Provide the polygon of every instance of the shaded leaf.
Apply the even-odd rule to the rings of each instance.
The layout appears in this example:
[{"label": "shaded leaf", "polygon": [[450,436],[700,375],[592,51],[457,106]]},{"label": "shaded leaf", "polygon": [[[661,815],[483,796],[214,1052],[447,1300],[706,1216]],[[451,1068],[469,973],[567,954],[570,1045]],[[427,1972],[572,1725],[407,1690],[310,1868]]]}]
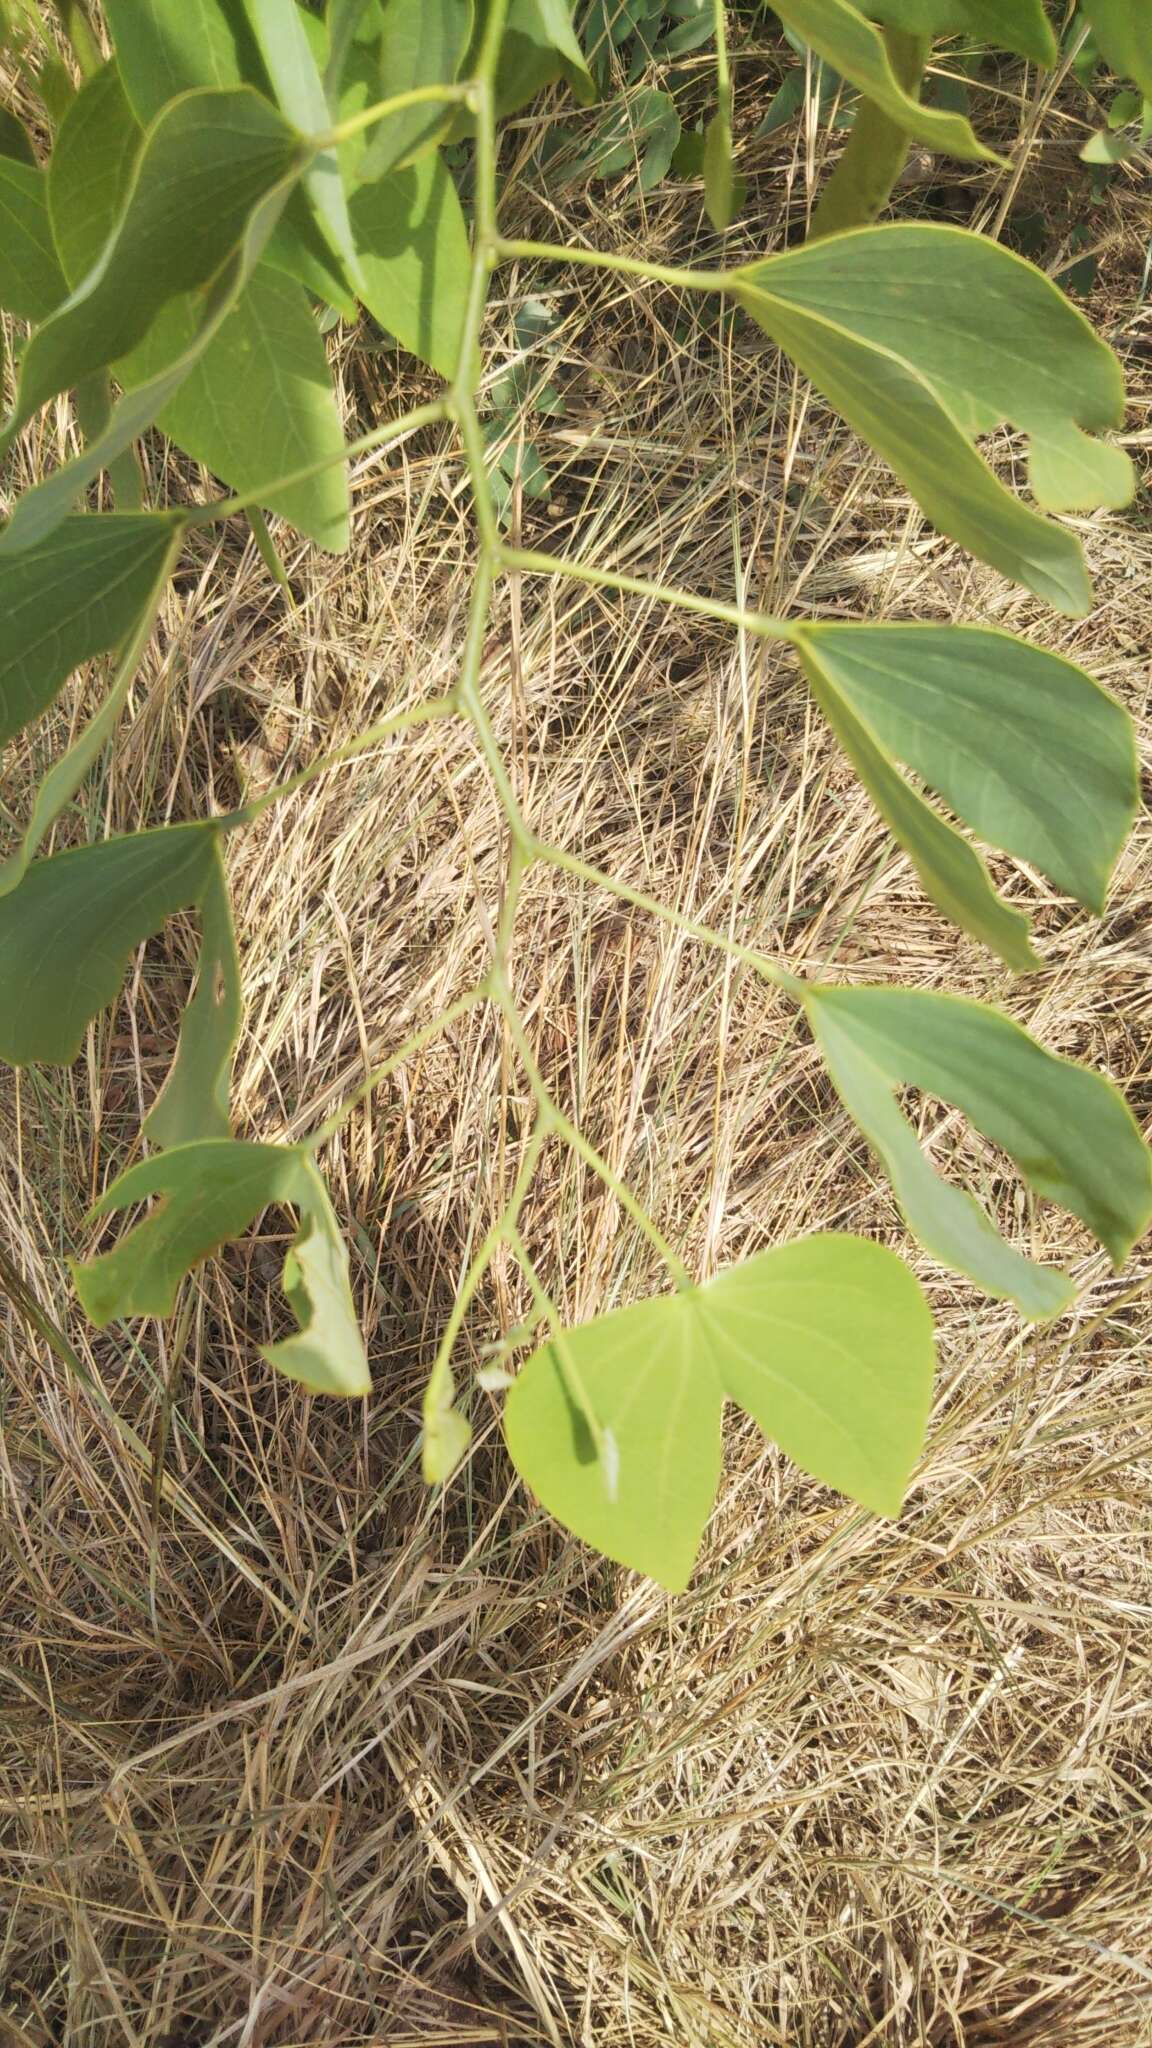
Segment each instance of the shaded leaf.
[{"label": "shaded leaf", "polygon": [[[511,0],[497,68],[495,92],[497,112],[501,117],[526,104],[546,85],[563,75],[577,99],[588,105],[597,94],[572,24],[571,0]],[[475,60],[483,32],[485,13],[484,0],[480,0],[476,13],[476,30],[462,72],[468,75]]]},{"label": "shaded leaf", "polygon": [[144,140],[119,225],[94,268],[59,309],[35,333],[23,357],[16,406],[0,445],[9,445],[15,432],[52,396],[120,358],[139,343],[163,306],[173,297],[212,281],[240,244],[256,207],[305,160],[300,141],[275,111],[250,90],[225,93],[206,91],[186,95],[161,113]]},{"label": "shaded leaf", "polygon": [[212,870],[215,827],[206,822],[147,831],[72,849],[32,865],[18,886],[0,899],[0,1058],[16,1066],[36,1061],[65,1066],[78,1056],[88,1022],[117,997],[131,953],[176,911],[199,902]]},{"label": "shaded leaf", "polygon": [[[720,1470],[720,1423],[724,1396],[734,1399],[802,1468],[879,1512],[895,1516],[920,1447],[930,1399],[934,1359],[931,1318],[915,1279],[892,1253],[858,1238],[828,1234],[759,1254],[697,1287],[610,1313],[544,1344],[523,1367],[505,1401],[505,1430],[513,1463],[552,1514],[611,1558],[648,1573],[672,1591],[686,1586],[713,1501]],[[587,1402],[612,1450],[613,1472],[606,1473],[582,1410]]]},{"label": "shaded leaf", "polygon": [[[342,98],[342,116],[361,110],[360,106],[419,87],[456,82],[470,44],[474,23],[472,0],[381,0],[370,0],[377,40],[367,54],[371,68],[361,60],[361,83],[351,104]],[[455,109],[418,106],[388,117],[371,130],[356,173],[362,180],[372,181],[437,141],[452,123]]]},{"label": "shaded leaf", "polygon": [[924,778],[986,842],[1031,863],[1088,908],[1103,913],[1109,877],[1136,815],[1140,790],[1132,723],[1123,707],[1075,664],[1006,633],[976,626],[817,624],[796,629],[805,662],[868,729],[876,745]]},{"label": "shaded leaf", "polygon": [[362,262],[365,305],[374,318],[405,347],[448,379],[455,374],[467,301],[470,256],[467,232],[456,188],[441,156],[429,153],[410,165],[356,191],[351,198],[351,216]]},{"label": "shaded leaf", "polygon": [[1132,491],[1132,467],[1124,450],[1091,437],[1123,418],[1123,381],[1113,353],[1042,272],[987,238],[947,227],[894,224],[840,234],[730,274],[730,290],[828,398],[892,465],[934,523],[975,554],[1069,613],[1085,611],[1091,598],[1078,545],[1071,534],[1032,513],[999,484],[971,447],[974,437],[1006,418],[1030,436],[1029,478],[1036,497],[1050,509],[1124,504]]},{"label": "shaded leaf", "polygon": [[48,168],[48,200],[55,245],[69,285],[76,286],[95,265],[116,224],[129,191],[142,134],[126,97],[116,63],[108,62],[83,85],[62,122]]},{"label": "shaded leaf", "polygon": [[1011,51],[1046,67],[1055,64],[1058,53],[1057,41],[1040,0],[869,0],[868,13],[884,25],[931,37],[961,33],[995,49]]},{"label": "shaded leaf", "polygon": [[46,320],[66,295],[66,283],[55,252],[48,210],[46,176],[40,168],[0,155],[0,307],[21,319],[31,322]]},{"label": "shaded leaf", "polygon": [[[288,121],[300,134],[318,136],[328,132],[332,123],[323,83],[306,30],[304,14],[284,0],[246,0],[247,13],[270,80],[273,95]],[[345,278],[355,291],[360,289],[359,262],[349,222],[346,195],[335,148],[316,150],[304,174],[303,185],[322,233]]]},{"label": "shaded leaf", "polygon": [[301,1225],[284,1265],[284,1291],[301,1327],[297,1335],[260,1350],[268,1361],[312,1390],[351,1396],[369,1392],[370,1378],[349,1289],[347,1258],[324,1187],[310,1157],[298,1149],[218,1139],[178,1146],[139,1164],[117,1179],[93,1208],[94,1217],[130,1207],[156,1194],[162,1198],[113,1250],[71,1268],[85,1313],[100,1327],[119,1317],[170,1314],[182,1276],[226,1242],[241,1235],[271,1203],[287,1203],[299,1211]]},{"label": "shaded leaf", "polygon": [[960,158],[999,161],[995,152],[984,146],[963,116],[925,105],[908,94],[899,83],[878,29],[847,0],[775,0],[775,12],[820,56],[876,105],[895,125],[937,151]]},{"label": "shaded leaf", "polygon": [[934,1257],[966,1273],[990,1294],[1011,1298],[1026,1316],[1041,1320],[1061,1312],[1075,1292],[1067,1277],[1035,1264],[1006,1245],[974,1198],[938,1179],[895,1101],[894,1088],[914,1086],[952,1105],[1013,1159],[1035,1192],[1081,1217],[1119,1264],[1152,1218],[1152,1159],[1119,1092],[1102,1075],[1048,1053],[1019,1026],[983,1004],[948,996],[902,989],[811,987],[805,997],[805,1012],[840,1097],[883,1161],[909,1226]]},{"label": "shaded leaf", "polygon": [[1145,99],[1152,100],[1152,13],[1144,0],[1081,0],[1080,12],[1091,25],[1096,44],[1113,73],[1136,83]]},{"label": "shaded leaf", "polygon": [[732,150],[733,146],[730,93],[727,102],[721,105],[708,122],[704,139],[703,166],[705,206],[711,224],[720,233],[732,224],[737,210],[736,187]]},{"label": "shaded leaf", "polygon": [[37,161],[31,141],[24,127],[10,109],[0,106],[0,157],[11,159],[35,166]]},{"label": "shaded leaf", "polygon": [[[322,547],[340,553],[348,543],[348,482],[341,456],[344,438],[323,342],[299,284],[261,263],[157,416],[157,424],[189,454],[215,472],[238,494],[251,495]],[[117,370],[130,393],[162,373],[164,363],[195,346],[197,312],[194,303],[184,302],[168,307],[142,347]],[[275,482],[320,461],[331,464],[317,475],[273,489]]]},{"label": "shaded leaf", "polygon": [[[246,84],[266,93],[270,83],[242,0],[112,0],[105,9],[115,43],[118,67],[137,121],[146,126],[172,98],[198,87],[233,87]],[[297,189],[288,196],[282,217],[269,235],[268,260],[353,318],[356,302],[315,220],[305,195]]]},{"label": "shaded leaf", "polygon": [[203,1139],[227,1137],[231,1132],[230,1109],[231,1058],[242,1020],[240,968],[220,838],[215,836],[213,861],[200,902],[201,936],[197,985],[183,1016],[176,1059],[161,1094],[144,1123],[144,1134],[161,1147],[172,1147]]},{"label": "shaded leaf", "polygon": [[160,569],[169,559],[181,526],[177,513],[83,515],[68,519],[42,544],[21,554],[0,560],[0,745],[43,712],[79,663],[119,645],[150,601]]}]

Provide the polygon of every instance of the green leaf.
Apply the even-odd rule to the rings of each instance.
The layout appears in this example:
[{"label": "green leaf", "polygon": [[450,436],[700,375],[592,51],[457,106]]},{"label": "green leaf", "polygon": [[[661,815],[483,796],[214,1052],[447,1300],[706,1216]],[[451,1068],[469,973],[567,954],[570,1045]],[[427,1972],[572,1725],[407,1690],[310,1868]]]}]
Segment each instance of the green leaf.
[{"label": "green leaf", "polygon": [[[471,0],[372,0],[372,15],[378,38],[366,65],[361,55],[358,86],[351,98],[341,97],[342,118],[380,99],[420,87],[457,81],[475,26]],[[362,180],[374,180],[436,142],[453,122],[454,108],[416,107],[390,116],[373,128],[356,173]]]},{"label": "green leaf", "polygon": [[1145,0],[1081,0],[1080,12],[1090,24],[1097,44],[1111,70],[1117,75],[1135,81],[1145,99],[1152,100],[1152,15]]},{"label": "green leaf", "polygon": [[[497,68],[495,95],[498,116],[503,117],[529,102],[544,86],[563,75],[578,101],[589,105],[597,94],[572,24],[571,0],[511,0]],[[467,76],[475,60],[483,34],[486,7],[479,1],[472,45],[462,69]]]},{"label": "green leaf", "polygon": [[[612,1558],[649,1574],[674,1592],[689,1579],[719,1479],[722,1400],[732,1398],[805,1470],[880,1513],[896,1516],[921,1443],[930,1400],[934,1359],[931,1318],[915,1279],[891,1253],[860,1238],[827,1234],[760,1254],[698,1286],[611,1313],[553,1338],[527,1361],[506,1398],[504,1417],[508,1448],[518,1471],[559,1521]],[[609,1470],[597,1455],[583,1409],[589,1404],[611,1453]]]},{"label": "green leaf", "polygon": [[0,556],[20,553],[49,535],[67,514],[78,494],[150,426],[195,367],[228,316],[253,271],[285,199],[286,186],[281,183],[255,208],[241,243],[205,294],[200,321],[185,352],[127,395],[115,406],[105,430],[87,443],[81,452],[21,495],[0,535]]},{"label": "green leaf", "polygon": [[[157,424],[189,454],[215,472],[238,494],[259,496],[260,502],[323,548],[339,553],[348,545],[348,489],[342,428],[323,342],[299,284],[261,263],[212,337],[157,416]],[[140,349],[117,369],[130,393],[163,373],[163,364],[194,345],[197,314],[194,301],[168,307]],[[263,489],[320,461],[331,465],[318,474],[277,489]]]},{"label": "green leaf", "polygon": [[737,210],[731,114],[731,92],[708,122],[704,139],[703,167],[705,208],[712,226],[720,233],[732,225]]},{"label": "green leaf", "polygon": [[68,677],[80,663],[119,644],[149,602],[161,567],[168,561],[180,524],[178,515],[165,513],[83,515],[66,520],[42,545],[0,562],[0,745],[47,709]]},{"label": "green leaf", "polygon": [[9,109],[0,105],[0,157],[15,160],[32,166],[36,165],[37,159],[30,139],[22,124]]},{"label": "green leaf", "polygon": [[131,954],[141,942],[158,931],[172,914],[200,900],[212,870],[215,827],[206,821],[143,832],[73,849],[32,865],[17,888],[0,898],[0,1058],[17,1067],[35,1061],[65,1066],[78,1056],[88,1022],[116,998]]},{"label": "green leaf", "polygon": [[140,342],[163,306],[177,294],[198,289],[215,277],[242,242],[250,219],[262,200],[304,163],[305,153],[298,138],[277,113],[249,89],[221,93],[208,90],[186,95],[161,113],[144,140],[119,225],[95,266],[60,309],[35,333],[23,357],[16,407],[0,441],[1,449],[49,398],[120,358]]},{"label": "green leaf", "polygon": [[1152,1158],[1119,1092],[1098,1073],[1048,1053],[1014,1022],[980,1003],[932,993],[873,987],[811,987],[804,998],[809,1023],[843,1103],[882,1158],[910,1228],[933,1255],[970,1276],[989,1293],[1014,1300],[1024,1314],[1040,1321],[1061,1312],[1075,1292],[1067,1277],[1036,1265],[1006,1245],[973,1198],[937,1179],[893,1097],[895,1087],[914,1086],[960,1110],[985,1136],[1013,1159],[1035,1192],[1081,1217],[1119,1264],[1152,1219]]},{"label": "green leaf", "polygon": [[129,191],[142,136],[126,96],[116,64],[110,61],[86,81],[63,119],[48,168],[48,204],[57,252],[69,285],[76,286],[95,265],[118,220]]},{"label": "green leaf", "polygon": [[[30,864],[53,823],[76,792],[105,743],[111,738],[151,633],[166,584],[180,552],[184,529],[178,514],[142,516],[168,521],[170,541],[164,554],[153,564],[154,577],[120,650],[115,676],[101,706],[66,750],[53,763],[36,790],[29,822],[13,853],[0,863],[0,896],[6,895],[22,881]],[[118,525],[125,515],[102,515],[100,523],[111,517]],[[0,564],[0,576],[7,575],[8,563]],[[28,557],[16,556],[17,565]]]},{"label": "green leaf", "polygon": [[1138,766],[1131,720],[1122,706],[1076,664],[1005,633],[977,626],[818,624],[798,626],[796,640],[814,685],[847,706],[878,747],[924,778],[984,841],[1033,864],[1083,905],[1102,914],[1110,875],[1136,815],[1139,797]]},{"label": "green leaf", "polygon": [[848,0],[775,0],[775,11],[814,51],[875,104],[895,125],[937,151],[960,158],[1003,161],[983,145],[963,116],[924,105],[904,91],[897,78],[879,32]]},{"label": "green leaf", "polygon": [[[268,93],[269,80],[242,0],[110,0],[105,10],[115,43],[118,66],[137,121],[146,126],[170,100],[195,87],[233,87],[246,84]],[[303,191],[292,191],[269,239],[267,258],[350,318],[355,316],[355,300],[317,224]]]},{"label": "green leaf", "polygon": [[183,1016],[176,1059],[161,1094],[144,1123],[144,1134],[159,1146],[169,1147],[231,1135],[230,1100],[231,1060],[242,1019],[240,968],[220,838],[215,837],[213,863],[200,901],[201,937],[197,986]]},{"label": "green leaf", "polygon": [[1029,943],[1027,916],[1008,907],[995,891],[983,862],[961,834],[938,814],[898,773],[872,731],[837,689],[818,660],[813,659],[804,640],[798,640],[802,665],[816,700],[893,835],[909,855],[927,895],[946,917],[990,948],[1013,969],[1022,973],[1043,964]]},{"label": "green leaf", "polygon": [[1076,309],[1035,266],[981,236],[948,227],[892,224],[840,234],[729,274],[729,290],[897,472],[935,525],[980,557],[1069,613],[1083,612],[1091,598],[1075,537],[1032,513],[999,484],[973,450],[974,437],[1006,418],[1030,437],[1029,479],[1037,499],[1052,511],[1127,503],[1134,481],[1125,451],[1090,436],[1123,420],[1123,383],[1117,360]]},{"label": "green leaf", "polygon": [[[321,77],[300,10],[282,0],[246,0],[247,12],[267,70],[275,98],[288,121],[300,134],[316,136],[326,133],[333,125]],[[348,284],[358,293],[361,284],[357,254],[349,223],[346,195],[335,148],[315,151],[302,180],[320,229]]]},{"label": "green leaf", "polygon": [[351,201],[351,217],[362,263],[365,305],[375,319],[405,347],[448,379],[455,374],[467,301],[470,258],[467,231],[455,185],[440,154],[427,154],[412,164],[354,192]]},{"label": "green leaf", "polygon": [[1014,52],[1046,68],[1056,63],[1058,43],[1040,0],[869,0],[868,11],[871,17],[887,26],[930,37],[960,33],[995,49]]},{"label": "green leaf", "polygon": [[48,210],[46,176],[40,168],[0,155],[0,307],[27,322],[45,321],[66,295],[67,286],[55,253]]},{"label": "green leaf", "polygon": [[182,1145],[136,1165],[112,1184],[93,1209],[93,1217],[126,1208],[156,1194],[163,1198],[110,1252],[71,1267],[85,1313],[99,1326],[128,1316],[170,1314],[181,1277],[226,1242],[241,1235],[271,1203],[289,1204],[300,1213],[300,1228],[284,1265],[284,1291],[300,1326],[298,1334],[261,1351],[268,1362],[314,1391],[354,1396],[370,1391],[370,1377],[349,1288],[347,1258],[324,1186],[310,1157],[297,1149],[217,1139]]}]

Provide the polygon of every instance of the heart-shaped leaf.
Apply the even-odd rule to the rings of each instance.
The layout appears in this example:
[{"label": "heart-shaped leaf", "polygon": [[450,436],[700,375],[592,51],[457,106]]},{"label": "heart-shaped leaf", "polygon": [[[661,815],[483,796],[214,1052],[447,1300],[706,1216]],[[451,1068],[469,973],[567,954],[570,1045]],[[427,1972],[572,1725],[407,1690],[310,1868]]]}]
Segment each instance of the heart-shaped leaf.
[{"label": "heart-shaped leaf", "polygon": [[[594,1546],[677,1591],[687,1584],[720,1477],[720,1415],[725,1395],[740,1404],[803,1469],[877,1512],[896,1516],[922,1440],[931,1394],[934,1357],[931,1317],[914,1277],[893,1254],[860,1238],[828,1233],[757,1255],[700,1286],[626,1308],[563,1332],[529,1358],[505,1399],[505,1430],[513,1463],[552,1514]],[[610,1453],[599,1457],[585,1414],[590,1407]]]}]

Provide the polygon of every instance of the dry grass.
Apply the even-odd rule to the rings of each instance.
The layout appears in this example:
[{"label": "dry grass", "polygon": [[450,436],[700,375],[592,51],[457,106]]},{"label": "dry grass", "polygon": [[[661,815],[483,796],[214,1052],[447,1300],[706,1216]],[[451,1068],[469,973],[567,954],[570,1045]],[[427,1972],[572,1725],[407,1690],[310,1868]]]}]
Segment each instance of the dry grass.
[{"label": "dry grass", "polygon": [[[563,1537],[514,1483],[488,1397],[475,1395],[476,1450],[444,1497],[429,1497],[414,1466],[419,1390],[456,1282],[514,1171],[528,1107],[523,1076],[490,1015],[466,1019],[355,1116],[327,1163],[349,1235],[376,1383],[364,1413],[305,1399],[254,1360],[275,1310],[280,1241],[272,1225],[190,1282],[173,1324],[93,1335],[73,1307],[62,1256],[85,1245],[86,1200],[128,1158],[168,1057],[193,936],[177,927],[155,946],[71,1073],[27,1072],[6,1097],[2,1236],[5,1252],[0,1784],[0,2039],[29,2048],[515,2043],[890,2048],[1132,2048],[1152,2040],[1149,1569],[1152,1420],[1145,1255],[1118,1281],[1079,1231],[1027,1205],[1005,1163],[932,1103],[921,1114],[933,1155],[979,1188],[1020,1244],[1071,1262],[1084,1288],[1076,1310],[1039,1335],[920,1258],[940,1330],[939,1395],[923,1470],[897,1527],[852,1511],[733,1420],[722,1496],[693,1591],[673,1602]],[[523,580],[500,599],[484,689],[532,815],[587,858],[803,966],[993,996],[1059,1050],[1102,1062],[1147,1112],[1148,839],[1133,842],[1103,925],[1073,911],[1009,861],[996,866],[1010,894],[1035,905],[1049,970],[1016,985],[931,913],[778,653],[647,605]],[[635,572],[782,608],[997,619],[1083,658],[1149,724],[1143,623],[1152,541],[1141,515],[1085,525],[1101,603],[1087,625],[1055,624],[923,528],[890,481],[745,325],[689,325],[673,295],[561,280],[564,415],[540,436],[558,487],[524,535]],[[698,1268],[827,1224],[881,1232],[908,1253],[892,1200],[782,1003],[715,956],[553,873],[533,874],[517,929],[517,985],[554,1087]],[[346,559],[293,558],[294,614],[235,526],[184,569],[135,702],[77,833],[222,807],[450,676],[460,642],[470,540],[456,458],[429,439],[358,472],[356,543]],[[231,845],[248,1008],[236,1097],[242,1129],[271,1139],[304,1131],[414,1024],[475,978],[500,896],[501,825],[466,733],[436,727],[315,785]],[[574,1317],[663,1284],[649,1252],[598,1185],[553,1152],[528,1209],[525,1232],[550,1286]],[[589,240],[684,251],[684,201],[593,194]],[[1118,203],[1099,307],[1139,379],[1139,262]],[[804,145],[764,163],[742,246],[768,246],[805,191]],[[463,1376],[527,1307],[516,1271],[497,1264],[460,1346]],[[392,360],[350,346],[341,360],[350,414],[396,406]],[[84,704],[87,681],[9,767],[10,811]],[[524,131],[518,204],[524,226],[543,224]]]}]

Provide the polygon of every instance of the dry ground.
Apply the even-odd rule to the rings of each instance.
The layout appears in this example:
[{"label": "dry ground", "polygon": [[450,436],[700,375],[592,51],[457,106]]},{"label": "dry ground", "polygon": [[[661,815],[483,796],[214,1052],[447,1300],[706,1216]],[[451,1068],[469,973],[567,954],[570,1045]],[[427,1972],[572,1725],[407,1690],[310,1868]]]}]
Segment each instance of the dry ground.
[{"label": "dry ground", "polygon": [[[898,1526],[852,1511],[733,1419],[724,1489],[692,1592],[674,1601],[567,1540],[525,1497],[501,1448],[494,1400],[475,1395],[476,1450],[443,1497],[425,1493],[415,1463],[419,1390],[457,1279],[514,1170],[527,1105],[524,1079],[490,1015],[470,1017],[357,1113],[326,1163],[349,1234],[376,1382],[364,1412],[304,1399],[255,1358],[277,1309],[278,1222],[189,1283],[175,1322],[93,1335],[72,1304],[62,1257],[86,1244],[84,1206],[129,1153],[168,1056],[194,934],[171,929],[70,1073],[28,1072],[4,1096],[0,1668],[0,2039],[28,2048],[523,2044],[989,2048],[1152,2043],[1149,1254],[1116,1279],[1080,1231],[1029,1205],[1004,1163],[936,1104],[921,1107],[926,1142],[992,1204],[1017,1241],[1072,1264],[1084,1288],[1076,1310],[1039,1334],[914,1253],[885,1186],[782,1004],[715,956],[592,891],[536,873],[516,933],[517,986],[554,1087],[699,1269],[828,1224],[881,1233],[917,1264],[940,1324],[939,1392],[923,1468]],[[1147,1117],[1150,849],[1137,835],[1099,925],[1007,861],[996,872],[1036,913],[1049,968],[1016,984],[929,910],[779,654],[653,606],[523,579],[500,598],[483,685],[525,801],[549,832],[591,860],[802,967],[992,996],[1059,1050],[1103,1063]],[[1087,624],[1053,622],[924,529],[891,481],[745,325],[693,320],[672,293],[511,274],[491,332],[498,367],[524,292],[555,292],[566,413],[538,436],[558,480],[550,508],[523,514],[525,540],[774,608],[994,619],[1082,658],[1148,725],[1146,513],[1084,524],[1100,605]],[[76,834],[225,807],[396,705],[448,682],[460,643],[470,541],[461,470],[447,442],[427,437],[356,470],[356,541],[344,560],[290,553],[294,613],[235,524],[183,569],[139,690]],[[231,843],[248,1009],[236,1090],[240,1128],[271,1139],[304,1131],[419,1020],[475,978],[499,895],[501,828],[467,734],[436,727],[322,780]],[[649,1252],[600,1187],[554,1152],[529,1206],[525,1231],[550,1285],[574,1317],[662,1284]],[[1106,245],[1096,310],[1129,364],[1133,445],[1146,445],[1149,323],[1138,302],[1148,221],[1130,181],[1096,215]],[[578,207],[588,241],[652,252],[715,253],[693,195],[637,203],[602,187]],[[808,132],[765,155],[736,249],[770,246],[806,192]],[[419,389],[361,337],[340,356],[350,420],[377,417]],[[464,1376],[527,1306],[515,1271],[497,1266],[460,1346]],[[89,678],[8,765],[10,816],[97,682]],[[513,216],[547,229],[524,126]],[[974,185],[979,218],[995,217],[1005,186]],[[1059,214],[1059,148],[1044,187]]]}]

